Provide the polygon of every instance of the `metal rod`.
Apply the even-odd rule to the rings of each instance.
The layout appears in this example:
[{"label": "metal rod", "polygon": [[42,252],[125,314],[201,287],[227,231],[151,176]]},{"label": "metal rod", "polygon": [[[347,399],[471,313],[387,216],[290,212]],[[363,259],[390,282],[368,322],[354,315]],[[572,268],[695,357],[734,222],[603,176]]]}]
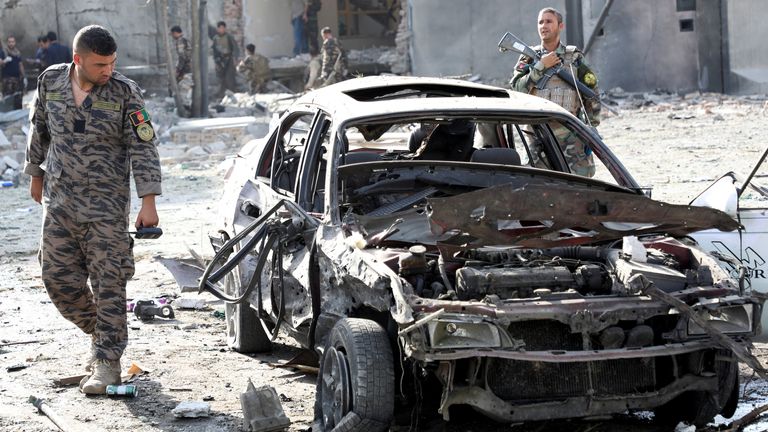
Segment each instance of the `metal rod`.
[{"label": "metal rod", "polygon": [[79,429],[74,429],[69,425],[48,405],[45,402],[42,398],[38,398],[32,394],[28,399],[39,411],[47,416],[61,431],[66,432],[74,432]]},{"label": "metal rod", "polygon": [[758,162],[755,165],[753,169],[743,183],[741,187],[738,191],[737,200],[747,188],[748,185],[756,174],[758,170],[761,166],[768,155],[768,147],[766,147]]}]

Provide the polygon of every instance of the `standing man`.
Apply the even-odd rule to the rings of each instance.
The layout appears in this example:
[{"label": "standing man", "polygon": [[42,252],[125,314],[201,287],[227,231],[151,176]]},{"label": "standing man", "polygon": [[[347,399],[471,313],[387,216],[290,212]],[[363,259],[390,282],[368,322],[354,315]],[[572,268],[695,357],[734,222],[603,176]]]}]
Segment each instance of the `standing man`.
[{"label": "standing man", "polygon": [[218,96],[222,98],[227,90],[236,91],[235,65],[235,61],[239,56],[239,50],[233,36],[227,32],[227,24],[223,21],[218,21],[216,33],[212,38],[213,42],[213,55],[217,76],[220,82],[220,90]]},{"label": "standing man", "polygon": [[7,37],[7,48],[2,56],[2,91],[4,98],[13,97],[13,109],[22,109],[22,104],[23,93],[26,88],[26,79],[24,75],[24,67],[20,51],[16,47],[16,41],[14,36]]},{"label": "standing man", "polygon": [[306,36],[305,35],[305,25],[308,19],[307,14],[307,4],[305,0],[290,0],[291,21],[293,32],[294,42],[293,55],[296,56],[300,54],[308,52]]},{"label": "standing man", "polygon": [[249,85],[249,93],[252,94],[258,93],[264,90],[264,87],[270,76],[269,60],[260,54],[255,53],[255,44],[248,44],[246,47],[247,56],[237,65],[237,71],[244,76]]},{"label": "standing man", "polygon": [[194,83],[191,74],[191,62],[192,52],[191,45],[188,40],[184,37],[180,26],[176,25],[171,28],[171,33],[174,43],[177,59],[175,70],[175,75],[178,86],[178,90],[184,105],[191,105],[192,96]]},{"label": "standing man", "polygon": [[86,368],[92,373],[81,381],[81,391],[88,394],[104,394],[107,385],[120,383],[120,359],[127,344],[126,283],[134,274],[133,241],[127,232],[130,207],[130,176],[132,172],[137,193],[142,201],[134,226],[155,227],[159,222],[154,196],[161,194],[161,173],[154,132],[137,83],[114,71],[117,46],[111,34],[102,26],[90,25],[79,30],[73,41],[75,49],[74,62],[51,66],[39,76],[32,115],[24,172],[31,176],[30,193],[35,201],[43,204],[44,216],[39,256],[42,269],[42,280],[53,303],[62,315],[91,337],[92,349]]},{"label": "standing man", "polygon": [[[562,14],[554,8],[549,7],[541,10],[538,15],[538,30],[542,44],[532,48],[542,56],[539,61],[534,62],[532,58],[521,55],[517,63],[511,83],[512,88],[517,91],[532,94],[555,102],[592,127],[599,125],[600,103],[599,98],[589,99],[583,98],[576,90],[554,73],[544,87],[537,86],[538,81],[561,66],[599,95],[596,75],[585,61],[582,53],[574,45],[564,46],[559,39],[564,26]],[[595,164],[591,150],[565,128],[558,128],[555,132],[572,172],[583,176],[592,177],[595,173]],[[537,159],[538,152],[534,152],[534,158]]]},{"label": "standing man", "polygon": [[70,63],[72,60],[72,53],[68,47],[59,43],[57,39],[57,34],[50,30],[47,34],[48,43],[49,43],[46,53],[46,63],[48,66],[61,63]]},{"label": "standing man", "polygon": [[314,51],[315,53],[319,52],[318,16],[318,13],[322,5],[320,0],[306,0],[306,16],[305,31],[307,42],[308,42],[307,47],[310,54]]},{"label": "standing man", "polygon": [[326,86],[344,80],[347,74],[347,61],[346,52],[341,44],[333,35],[330,27],[324,27],[321,32],[323,37],[322,54],[322,61],[321,74],[319,79],[321,86]]}]

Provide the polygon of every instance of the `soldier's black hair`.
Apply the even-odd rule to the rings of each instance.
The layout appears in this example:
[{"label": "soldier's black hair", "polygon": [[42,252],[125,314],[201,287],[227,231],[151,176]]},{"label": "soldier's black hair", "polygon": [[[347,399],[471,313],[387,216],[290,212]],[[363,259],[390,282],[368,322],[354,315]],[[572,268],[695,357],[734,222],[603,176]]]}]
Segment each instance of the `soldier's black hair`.
[{"label": "soldier's black hair", "polygon": [[98,25],[90,25],[80,29],[75,36],[73,43],[75,52],[81,54],[92,52],[98,55],[105,56],[111,55],[117,51],[117,43],[108,30]]},{"label": "soldier's black hair", "polygon": [[38,42],[42,42],[44,43],[48,41],[47,35],[40,35],[42,36],[38,36],[37,40]]},{"label": "soldier's black hair", "polygon": [[182,30],[180,26],[176,25],[175,25],[169,30],[173,33],[182,33]]},{"label": "soldier's black hair", "polygon": [[224,21],[221,21],[217,22],[217,27],[221,27],[222,26],[227,27],[227,25]]},{"label": "soldier's black hair", "polygon": [[57,36],[56,32],[52,31],[49,31],[46,36],[48,41],[55,41],[57,40]]},{"label": "soldier's black hair", "polygon": [[256,52],[255,51],[255,45],[253,44],[247,44],[246,47],[247,52],[252,53]]}]

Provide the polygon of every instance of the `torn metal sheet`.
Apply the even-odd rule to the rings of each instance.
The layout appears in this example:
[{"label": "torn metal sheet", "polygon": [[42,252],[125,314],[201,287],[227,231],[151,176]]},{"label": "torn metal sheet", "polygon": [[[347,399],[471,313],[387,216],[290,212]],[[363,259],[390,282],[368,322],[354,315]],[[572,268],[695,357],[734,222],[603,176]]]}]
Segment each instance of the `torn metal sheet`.
[{"label": "torn metal sheet", "polygon": [[[429,198],[429,218],[433,233],[440,234],[453,230],[468,234],[478,239],[474,244],[514,244],[524,247],[549,247],[591,243],[621,238],[630,235],[636,236],[651,233],[665,233],[672,236],[681,236],[700,230],[715,228],[725,231],[737,230],[741,225],[725,213],[714,209],[664,203],[642,196],[576,187],[549,187],[538,185],[530,185],[518,188],[506,184],[446,198]],[[620,231],[618,224],[625,224]]]}]

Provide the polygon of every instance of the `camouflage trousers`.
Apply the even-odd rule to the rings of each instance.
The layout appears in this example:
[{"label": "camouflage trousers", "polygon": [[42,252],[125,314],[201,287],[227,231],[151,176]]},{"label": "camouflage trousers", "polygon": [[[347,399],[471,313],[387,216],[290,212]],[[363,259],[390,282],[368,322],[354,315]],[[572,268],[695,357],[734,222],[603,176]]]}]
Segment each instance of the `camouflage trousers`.
[{"label": "camouflage trousers", "polygon": [[5,98],[12,97],[13,100],[14,109],[21,109],[22,107],[23,88],[22,79],[15,77],[7,77],[2,79],[2,92]]},{"label": "camouflage trousers", "polygon": [[261,76],[255,76],[249,78],[248,82],[249,86],[249,93],[252,94],[260,93],[265,90],[267,79],[267,77]]},{"label": "camouflage trousers", "polygon": [[553,126],[553,131],[559,143],[570,169],[572,173],[586,177],[593,177],[596,172],[594,157],[588,146],[576,135],[568,129],[562,126]]},{"label": "camouflage trousers", "polygon": [[48,211],[44,214],[42,237],[39,257],[42,269],[42,280],[51,300],[63,317],[73,323],[85,333],[94,335],[97,359],[119,360],[127,344],[126,283],[134,274],[133,241],[127,233],[127,224],[125,220],[78,223],[66,216]]}]

